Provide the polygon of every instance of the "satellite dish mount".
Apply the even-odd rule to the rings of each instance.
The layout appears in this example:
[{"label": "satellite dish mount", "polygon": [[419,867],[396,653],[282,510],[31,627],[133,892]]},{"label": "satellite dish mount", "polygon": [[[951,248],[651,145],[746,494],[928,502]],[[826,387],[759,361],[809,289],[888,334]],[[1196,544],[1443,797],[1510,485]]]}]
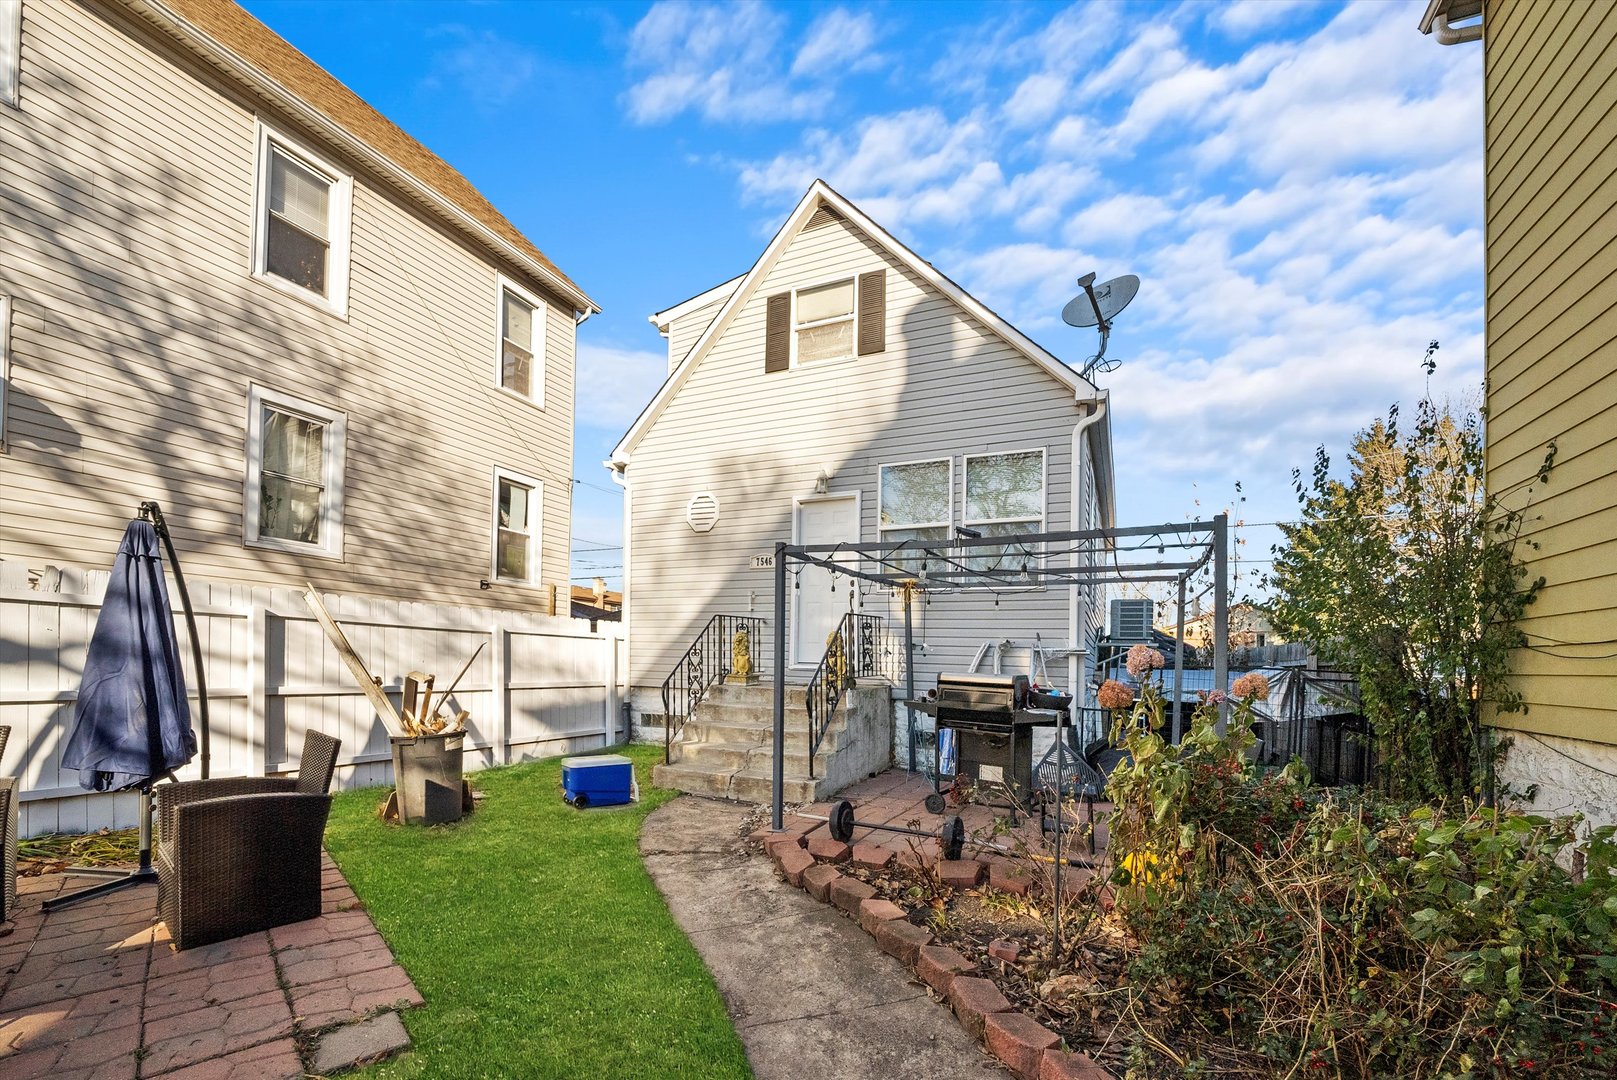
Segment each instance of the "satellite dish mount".
[{"label": "satellite dish mount", "polygon": [[1063,321],[1074,327],[1096,326],[1099,333],[1099,345],[1096,353],[1086,361],[1080,373],[1087,380],[1096,372],[1105,373],[1116,369],[1122,362],[1116,359],[1106,360],[1105,355],[1113,320],[1137,294],[1140,282],[1137,275],[1124,275],[1096,285],[1095,273],[1091,272],[1077,279],[1077,283],[1084,292],[1067,303],[1062,312]]}]

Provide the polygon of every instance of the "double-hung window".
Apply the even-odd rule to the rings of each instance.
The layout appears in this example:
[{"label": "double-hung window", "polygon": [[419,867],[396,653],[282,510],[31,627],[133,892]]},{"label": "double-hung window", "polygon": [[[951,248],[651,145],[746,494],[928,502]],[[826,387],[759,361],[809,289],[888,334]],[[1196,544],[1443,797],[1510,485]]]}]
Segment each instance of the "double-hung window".
[{"label": "double-hung window", "polygon": [[[1042,532],[1044,519],[1045,459],[1043,449],[968,456],[964,458],[965,490],[963,525],[985,538]],[[976,548],[968,564],[975,569],[1017,569],[1018,557],[1025,549],[1017,545],[1002,545],[994,548]]]},{"label": "double-hung window", "polygon": [[498,298],[497,384],[502,388],[543,408],[544,403],[544,360],[546,308],[541,299],[501,276],[498,280]]},{"label": "double-hung window", "polygon": [[19,103],[19,82],[22,10],[22,0],[0,0],[0,103],[16,108]]},{"label": "double-hung window", "polygon": [[348,256],[352,179],[290,141],[261,126],[259,146],[259,178],[253,273],[268,283],[340,314],[346,314],[348,286]]},{"label": "double-hung window", "polygon": [[346,422],[344,414],[293,397],[254,387],[250,393],[245,521],[245,541],[249,544],[336,558],[342,555],[343,462]]},{"label": "double-hung window", "polygon": [[[908,540],[948,542],[951,532],[952,506],[952,458],[884,465],[880,467],[879,498],[879,519],[882,543],[891,543]],[[920,550],[893,558],[893,569],[916,574],[928,560]]]},{"label": "double-hung window", "polygon": [[543,487],[541,481],[497,467],[494,479],[494,526],[493,549],[494,576],[498,581],[531,584],[538,583],[540,571],[540,548],[539,544]]},{"label": "double-hung window", "polygon": [[855,351],[855,279],[850,279],[798,290],[796,294],[795,324],[796,360],[803,363],[852,357]]}]

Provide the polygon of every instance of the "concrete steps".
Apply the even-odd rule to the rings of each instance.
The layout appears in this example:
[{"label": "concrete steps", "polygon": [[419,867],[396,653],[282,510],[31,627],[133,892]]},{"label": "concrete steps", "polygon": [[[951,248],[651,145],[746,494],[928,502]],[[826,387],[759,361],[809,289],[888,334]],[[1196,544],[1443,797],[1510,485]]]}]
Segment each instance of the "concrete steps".
[{"label": "concrete steps", "polygon": [[[767,682],[748,686],[722,685],[709,689],[671,750],[672,762],[654,767],[653,783],[687,792],[750,802],[768,802],[772,797],[773,759],[773,693]],[[799,803],[823,800],[845,785],[885,768],[891,757],[892,719],[888,686],[855,687],[845,696],[814,757],[815,777],[809,777],[808,726],[804,688],[786,688],[785,801]]]}]

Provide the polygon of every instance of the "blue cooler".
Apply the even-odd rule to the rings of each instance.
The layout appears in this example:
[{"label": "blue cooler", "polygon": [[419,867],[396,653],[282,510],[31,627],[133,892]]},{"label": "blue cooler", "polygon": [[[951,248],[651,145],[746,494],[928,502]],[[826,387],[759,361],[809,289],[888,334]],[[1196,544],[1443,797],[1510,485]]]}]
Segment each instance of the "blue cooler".
[{"label": "blue cooler", "polygon": [[562,778],[565,801],[574,806],[580,808],[626,804],[637,799],[638,794],[631,760],[621,755],[600,755],[596,756],[565,758],[562,764]]}]

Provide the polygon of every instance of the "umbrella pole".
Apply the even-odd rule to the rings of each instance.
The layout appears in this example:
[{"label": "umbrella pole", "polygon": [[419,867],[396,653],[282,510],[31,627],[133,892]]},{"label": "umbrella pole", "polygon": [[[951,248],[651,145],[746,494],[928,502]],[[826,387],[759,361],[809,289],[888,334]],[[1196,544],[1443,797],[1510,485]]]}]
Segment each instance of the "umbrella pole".
[{"label": "umbrella pole", "polygon": [[76,892],[45,900],[42,906],[44,911],[49,912],[81,902],[110,894],[133,886],[157,882],[158,878],[152,863],[152,805],[151,786],[148,782],[140,787],[140,835],[139,866],[131,871],[97,867],[71,867],[65,872],[72,875],[111,878],[104,882]]},{"label": "umbrella pole", "polygon": [[194,672],[196,680],[201,728],[199,749],[200,757],[200,779],[210,778],[210,738],[209,707],[204,660],[200,644],[194,611],[177,554],[159,504],[154,501],[143,501],[139,507],[141,518],[150,517],[155,531],[163,542],[181,601],[192,647]]}]

